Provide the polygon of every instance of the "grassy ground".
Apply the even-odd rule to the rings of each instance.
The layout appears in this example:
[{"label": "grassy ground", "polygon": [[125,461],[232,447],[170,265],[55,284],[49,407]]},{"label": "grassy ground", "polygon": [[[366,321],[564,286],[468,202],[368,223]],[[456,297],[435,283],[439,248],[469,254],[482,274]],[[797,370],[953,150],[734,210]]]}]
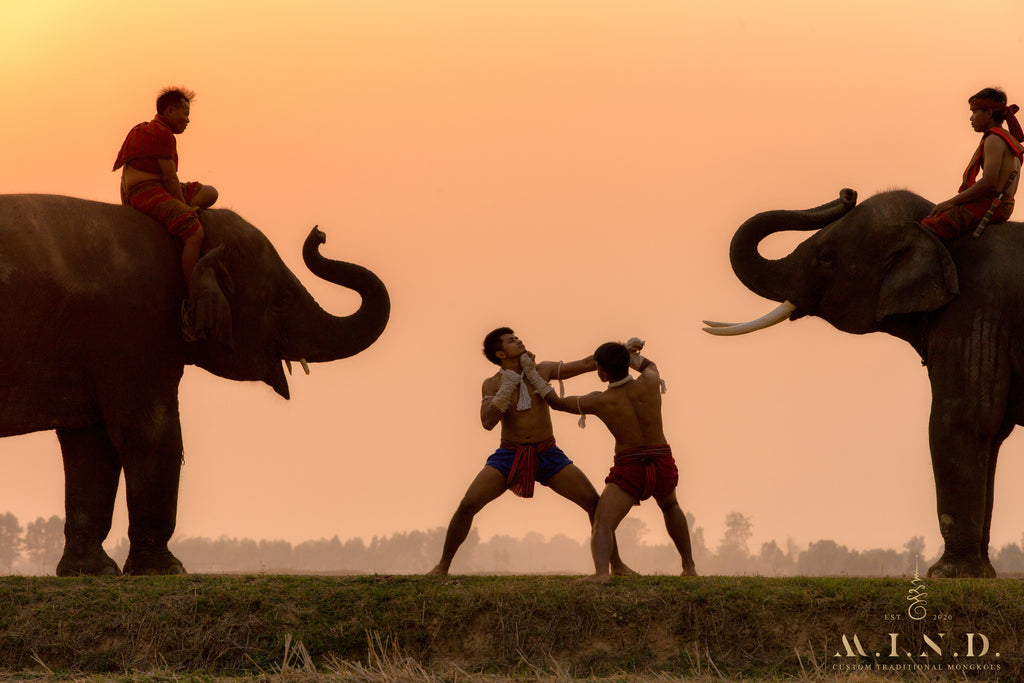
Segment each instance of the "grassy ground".
[{"label": "grassy ground", "polygon": [[49,678],[100,680],[374,680],[457,681],[540,680],[650,681],[663,680],[1024,680],[1024,581],[926,581],[926,619],[915,622],[907,616],[909,581],[900,579],[700,577],[643,577],[617,580],[607,586],[576,586],[567,576],[459,577],[446,581],[417,576],[325,577],[260,575],[96,579],[0,577],[0,673],[0,679]]}]

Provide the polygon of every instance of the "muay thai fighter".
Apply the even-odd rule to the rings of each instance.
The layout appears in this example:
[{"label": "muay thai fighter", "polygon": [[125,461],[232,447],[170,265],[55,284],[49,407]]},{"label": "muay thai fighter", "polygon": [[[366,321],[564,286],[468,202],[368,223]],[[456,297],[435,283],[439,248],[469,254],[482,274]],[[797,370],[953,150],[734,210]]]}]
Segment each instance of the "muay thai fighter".
[{"label": "muay thai fighter", "polygon": [[[605,481],[606,486],[600,497],[594,521],[591,545],[596,573],[581,581],[603,583],[609,581],[609,551],[614,531],[632,507],[652,496],[661,509],[667,530],[681,557],[683,575],[696,576],[687,523],[676,497],[678,471],[664,433],[661,408],[664,385],[655,364],[638,353],[645,343],[634,337],[625,345],[614,342],[604,343],[593,353],[599,377],[609,383],[606,390],[581,396],[559,397],[536,371],[524,362],[524,377],[544,396],[547,403],[557,410],[581,415],[594,414],[605,424],[615,439],[614,463]],[[635,380],[629,373],[630,366],[640,374]]]}]

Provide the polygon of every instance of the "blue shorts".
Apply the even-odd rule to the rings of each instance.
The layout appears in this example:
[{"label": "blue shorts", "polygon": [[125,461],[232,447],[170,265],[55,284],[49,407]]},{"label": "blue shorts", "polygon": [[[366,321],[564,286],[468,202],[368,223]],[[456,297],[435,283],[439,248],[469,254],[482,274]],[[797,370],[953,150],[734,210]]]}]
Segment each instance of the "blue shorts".
[{"label": "blue shorts", "polygon": [[[545,486],[554,475],[572,463],[572,462],[557,445],[537,454],[537,466],[535,480]],[[514,448],[499,447],[487,460],[485,464],[499,471],[503,476],[507,478],[511,469],[516,452]]]}]

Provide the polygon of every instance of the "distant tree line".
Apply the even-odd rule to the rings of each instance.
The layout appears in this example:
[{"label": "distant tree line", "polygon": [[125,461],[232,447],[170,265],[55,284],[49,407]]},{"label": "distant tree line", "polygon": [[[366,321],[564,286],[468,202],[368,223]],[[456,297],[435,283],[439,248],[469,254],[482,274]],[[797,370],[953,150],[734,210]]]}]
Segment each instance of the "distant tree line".
[{"label": "distant tree line", "polygon": [[[439,557],[446,529],[439,527],[430,530],[396,533],[388,537],[354,538],[343,541],[336,536],[293,544],[287,541],[197,537],[172,540],[171,549],[192,573],[312,573],[405,574],[424,573],[433,567]],[[909,576],[919,567],[922,574],[941,554],[941,548],[926,557],[923,537],[911,537],[900,550],[852,550],[831,540],[819,540],[802,548],[789,539],[782,547],[775,541],[764,542],[756,553],[748,547],[754,529],[749,518],[735,511],[726,515],[726,529],[720,542],[712,549],[706,544],[703,528],[696,526],[694,516],[688,515],[695,562],[700,574],[782,576],[796,575]],[[580,574],[592,572],[588,539],[574,539],[559,533],[547,539],[534,531],[519,539],[499,534],[483,542],[474,528],[451,566],[454,573],[551,573]],[[12,513],[0,514],[0,574],[53,574],[63,550],[63,518],[39,518],[23,527]],[[648,530],[641,520],[626,518],[616,532],[620,553],[629,566],[645,574],[674,574],[680,571],[678,554],[667,540],[659,546],[643,542]],[[1024,536],[1020,544],[1008,544],[990,554],[994,565],[999,573],[1024,574]],[[121,565],[128,552],[127,538],[106,550]]]}]

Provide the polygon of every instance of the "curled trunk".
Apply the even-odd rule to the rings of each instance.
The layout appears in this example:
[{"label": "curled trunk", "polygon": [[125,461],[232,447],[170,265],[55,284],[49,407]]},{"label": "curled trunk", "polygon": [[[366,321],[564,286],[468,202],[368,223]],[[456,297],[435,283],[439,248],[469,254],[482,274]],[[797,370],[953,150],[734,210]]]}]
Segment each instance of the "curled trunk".
[{"label": "curled trunk", "polygon": [[319,251],[319,246],[326,241],[326,235],[315,227],[303,243],[303,261],[313,274],[322,279],[357,292],[362,298],[360,308],[351,315],[339,317],[324,313],[326,320],[317,321],[315,334],[306,340],[311,346],[304,354],[305,359],[311,362],[323,362],[352,356],[364,350],[376,341],[387,325],[390,314],[390,299],[385,285],[373,272],[359,265],[325,258]]},{"label": "curled trunk", "polygon": [[802,231],[817,230],[839,219],[854,207],[857,196],[855,190],[843,189],[836,200],[815,208],[803,210],[779,210],[760,213],[743,223],[733,237],[730,248],[730,259],[733,270],[744,285],[762,297],[781,302],[787,300],[786,285],[790,278],[787,262],[788,256],[777,260],[765,259],[758,251],[759,244],[768,236],[777,232],[793,230]]}]

